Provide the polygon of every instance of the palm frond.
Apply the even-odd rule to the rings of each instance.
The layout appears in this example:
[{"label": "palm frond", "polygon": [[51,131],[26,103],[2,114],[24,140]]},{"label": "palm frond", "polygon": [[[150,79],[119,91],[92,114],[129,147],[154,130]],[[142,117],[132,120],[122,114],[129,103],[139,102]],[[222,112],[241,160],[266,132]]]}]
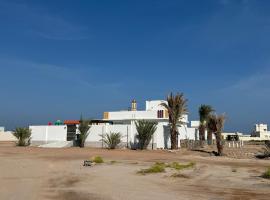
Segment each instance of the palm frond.
[{"label": "palm frond", "polygon": [[140,120],[140,121],[135,122],[136,128],[138,133],[137,136],[136,136],[139,141],[139,148],[142,149],[146,149],[150,142],[157,128],[157,124],[154,122],[144,120]]},{"label": "palm frond", "polygon": [[102,141],[106,144],[109,149],[115,149],[121,142],[121,140],[122,136],[120,132],[111,132],[110,134],[106,133],[103,137],[103,135],[101,135],[102,139],[100,140]]}]

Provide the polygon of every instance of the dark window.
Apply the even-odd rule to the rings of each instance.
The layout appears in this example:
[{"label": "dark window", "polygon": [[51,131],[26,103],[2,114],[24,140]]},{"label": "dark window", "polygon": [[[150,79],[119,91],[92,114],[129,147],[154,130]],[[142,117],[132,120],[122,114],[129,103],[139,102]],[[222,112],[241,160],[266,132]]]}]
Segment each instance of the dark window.
[{"label": "dark window", "polygon": [[164,118],[164,111],[162,110],[158,110],[157,115],[158,118]]}]

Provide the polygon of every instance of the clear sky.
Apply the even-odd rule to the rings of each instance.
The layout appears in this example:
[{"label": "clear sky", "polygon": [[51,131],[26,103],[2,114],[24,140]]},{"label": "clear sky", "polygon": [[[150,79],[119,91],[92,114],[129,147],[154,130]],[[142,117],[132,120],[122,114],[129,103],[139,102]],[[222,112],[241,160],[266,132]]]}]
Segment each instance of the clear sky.
[{"label": "clear sky", "polygon": [[138,101],[140,110],[144,108],[144,100],[165,99],[169,92],[183,92],[189,101],[189,120],[198,120],[198,108],[200,104],[211,104],[218,113],[226,113],[227,119],[225,130],[249,132],[255,123],[270,123],[270,68],[269,64],[270,42],[270,0],[188,0],[184,1],[138,0],[129,1],[81,0],[50,0],[46,1],[32,0],[0,0],[0,124],[10,129],[31,124],[43,124],[60,119],[78,119],[82,113],[85,118],[101,118],[103,111],[114,111],[128,108],[133,97]]}]

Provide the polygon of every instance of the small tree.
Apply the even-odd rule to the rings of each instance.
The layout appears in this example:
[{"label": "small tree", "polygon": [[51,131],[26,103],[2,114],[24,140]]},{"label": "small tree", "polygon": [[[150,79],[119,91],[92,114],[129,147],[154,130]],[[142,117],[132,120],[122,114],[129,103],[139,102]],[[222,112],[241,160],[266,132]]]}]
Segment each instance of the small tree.
[{"label": "small tree", "polygon": [[82,149],[84,147],[86,138],[88,137],[89,133],[90,126],[88,121],[82,119],[82,118],[81,116],[80,124],[78,128],[80,133],[79,136],[79,145]]},{"label": "small tree", "polygon": [[140,120],[140,121],[135,122],[136,128],[138,133],[137,136],[136,136],[139,141],[139,148],[142,149],[146,149],[149,144],[151,140],[153,135],[155,132],[157,128],[156,126],[157,126],[156,122],[153,122],[144,120]]},{"label": "small tree", "polygon": [[105,143],[109,149],[115,149],[121,142],[121,140],[122,136],[120,132],[111,132],[110,134],[106,133],[103,137],[103,135],[100,136],[102,137],[101,141]]},{"label": "small tree", "polygon": [[208,130],[215,134],[216,139],[216,143],[218,152],[218,155],[221,156],[223,155],[223,145],[222,138],[221,134],[224,126],[225,121],[225,117],[224,115],[220,115],[212,114],[210,115],[209,116],[207,126]]},{"label": "small tree", "polygon": [[16,128],[14,132],[13,131],[13,135],[18,139],[17,145],[20,146],[26,146],[30,145],[31,134],[31,130],[28,128]]}]

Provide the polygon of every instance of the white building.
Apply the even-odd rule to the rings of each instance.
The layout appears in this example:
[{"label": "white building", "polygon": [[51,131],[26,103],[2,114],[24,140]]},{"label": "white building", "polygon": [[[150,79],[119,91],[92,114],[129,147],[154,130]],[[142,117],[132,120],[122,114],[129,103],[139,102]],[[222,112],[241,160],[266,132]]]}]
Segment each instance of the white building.
[{"label": "white building", "polygon": [[[149,146],[149,148],[170,148],[170,132],[168,114],[167,110],[160,103],[166,103],[166,101],[159,100],[155,101],[146,101],[146,105],[145,110],[137,110],[137,104],[135,100],[132,100],[131,110],[121,111],[108,112],[104,112],[103,121],[105,123],[100,123],[92,124],[90,129],[89,134],[86,140],[85,146],[96,147],[103,147],[104,145],[101,140],[102,136],[107,133],[114,132],[120,132],[122,136],[122,147],[132,148],[136,146],[137,141],[136,137],[137,133],[135,122],[139,120],[144,120],[153,121],[157,123],[157,129]],[[67,133],[69,128],[66,125],[62,126],[29,126],[32,131],[32,144],[39,144],[66,141],[68,140]],[[195,140],[195,136],[197,131],[197,127],[188,127],[188,115],[183,115],[180,120],[178,130],[180,134],[178,138],[178,144],[180,144],[180,140],[187,139]]]},{"label": "white building", "polygon": [[[152,148],[170,148],[170,137],[169,118],[168,111],[160,103],[167,103],[166,101],[162,100],[146,101],[145,110],[137,110],[137,104],[134,99],[132,102],[131,111],[124,111],[104,112],[103,120],[108,120],[113,122],[113,126],[123,126],[127,127],[124,134],[129,136],[126,141],[130,144],[136,144],[136,137],[137,133],[136,129],[135,122],[139,120],[145,120],[152,121],[157,123],[157,129],[155,133],[151,142]],[[178,144],[180,144],[180,140],[187,139],[195,140],[195,136],[196,128],[187,128],[188,122],[188,115],[183,115],[180,120],[178,130],[180,134],[178,138],[179,139]]]},{"label": "white building", "polygon": [[239,140],[246,141],[259,141],[270,140],[270,131],[268,131],[268,129],[267,124],[256,124],[254,125],[254,129],[251,134],[252,135],[248,135],[241,133],[238,132],[234,133],[222,133],[224,139],[227,139],[229,135],[230,136],[236,136],[236,134],[239,138]]},{"label": "white building", "polygon": [[255,124],[253,134],[252,132],[251,137],[258,137],[262,139],[263,140],[269,140],[270,138],[270,131],[268,131],[268,127],[267,124]]},{"label": "white building", "polygon": [[5,128],[4,127],[0,127],[0,132],[5,132]]}]

